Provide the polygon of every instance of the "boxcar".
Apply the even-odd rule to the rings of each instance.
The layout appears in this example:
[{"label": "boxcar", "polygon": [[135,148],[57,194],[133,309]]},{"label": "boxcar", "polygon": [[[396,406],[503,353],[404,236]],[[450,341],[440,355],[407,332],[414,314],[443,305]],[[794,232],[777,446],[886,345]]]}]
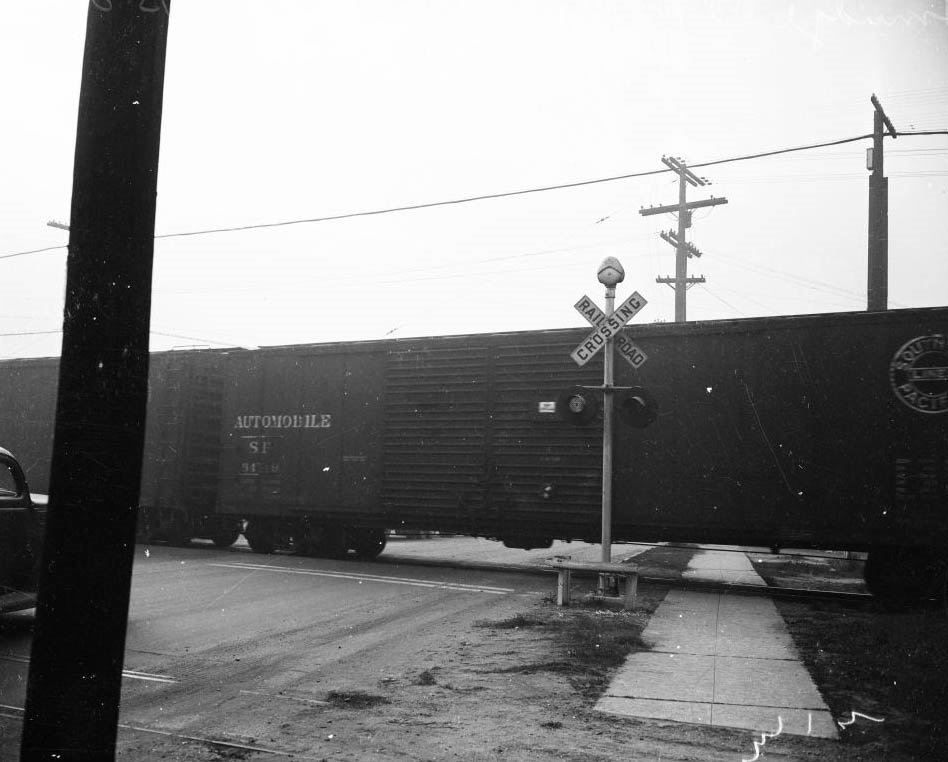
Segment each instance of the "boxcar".
[{"label": "boxcar", "polygon": [[[896,576],[896,568],[912,564],[908,551],[929,566],[948,549],[946,422],[948,418],[948,310],[940,308],[640,326],[626,330],[649,358],[637,370],[617,358],[616,379],[620,418],[632,418],[644,399],[654,414],[615,430],[613,536],[615,540],[677,541],[872,550],[878,577]],[[277,348],[229,354],[231,387],[225,392],[220,511],[236,511],[249,521],[250,539],[268,550],[279,534],[317,538],[341,524],[375,528],[402,526],[494,537],[516,547],[543,546],[555,538],[597,540],[600,532],[601,418],[588,415],[601,398],[601,360],[577,368],[569,354],[588,332],[570,330]],[[590,409],[576,416],[563,407],[575,387]]]},{"label": "boxcar", "polygon": [[[319,554],[374,556],[384,547],[385,530],[400,528],[486,536],[523,548],[548,545],[553,539],[599,540],[602,483],[601,353],[579,368],[569,354],[590,332],[579,329],[277,347],[249,350],[168,353],[153,358],[143,505],[170,540],[209,535],[225,545],[242,525],[251,547],[263,553],[282,546]],[[948,308],[919,309],[632,326],[624,331],[648,358],[632,365],[617,356],[612,531],[614,541],[672,541],[868,550],[867,578],[876,592],[905,594],[944,577],[948,552]],[[14,385],[25,398],[46,395],[31,382]],[[4,404],[31,407],[6,395]],[[19,361],[0,365],[4,377]],[[176,515],[180,532],[166,529]]]},{"label": "boxcar", "polygon": [[[203,350],[154,353],[150,357],[149,393],[138,530],[139,540],[165,540],[177,544],[193,538],[213,539],[219,545],[229,545],[237,539],[242,525],[236,520],[217,511],[223,371],[223,353]],[[0,361],[0,441],[19,455],[24,472],[34,491],[46,494],[49,490],[59,366],[59,358],[34,358]]]}]

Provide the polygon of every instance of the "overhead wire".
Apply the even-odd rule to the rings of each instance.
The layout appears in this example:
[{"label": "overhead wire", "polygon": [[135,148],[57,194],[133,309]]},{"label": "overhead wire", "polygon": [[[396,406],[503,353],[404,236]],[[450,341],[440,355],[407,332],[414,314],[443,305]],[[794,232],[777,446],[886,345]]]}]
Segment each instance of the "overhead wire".
[{"label": "overhead wire", "polygon": [[720,302],[733,311],[742,316],[747,317],[746,313],[741,310],[715,293],[705,285],[705,287],[701,290]]},{"label": "overhead wire", "polygon": [[67,249],[69,245],[56,245],[58,246],[47,247],[43,248],[0,255],[0,259],[8,259],[33,254],[63,249]]},{"label": "overhead wire", "polygon": [[[288,221],[156,235],[155,238],[171,238],[258,229],[371,216],[474,202],[592,185],[670,173],[670,169],[657,169],[588,180],[432,202]],[[777,156],[856,142],[873,137],[871,133],[841,139],[691,164],[691,169]],[[795,279],[811,288],[838,295],[863,296],[857,293],[837,288],[818,282],[758,266],[759,271],[769,270],[772,274]],[[60,245],[0,255],[0,260],[64,249],[69,245]],[[225,346],[230,343],[215,340],[151,331],[156,335]],[[506,260],[557,252],[562,250],[548,250],[491,258],[483,262]],[[36,331],[0,333],[0,337],[47,335],[59,333],[62,329],[51,331]],[[948,135],[948,130],[917,130],[898,133],[901,135]],[[910,173],[898,173],[894,176],[916,177],[945,175],[938,170]],[[828,177],[819,176],[794,178],[789,179],[848,179],[859,175],[847,173]],[[897,152],[938,153],[945,149],[896,149]],[[741,312],[717,295],[710,292],[712,296],[737,312]],[[749,177],[729,179],[729,182],[756,181]],[[387,274],[389,278],[400,273],[396,272]],[[431,268],[416,268],[424,271]],[[751,269],[754,265],[743,265]]]},{"label": "overhead wire", "polygon": [[[588,186],[669,173],[674,170],[663,168],[566,183],[463,197],[452,199],[315,217],[228,227],[213,228],[156,235],[154,239],[165,239],[282,227],[388,214],[469,203]],[[690,168],[700,168],[781,155],[856,142],[874,137],[871,133],[852,137],[704,162],[689,164]],[[0,260],[69,247],[65,245],[46,248],[0,255]],[[948,135],[948,130],[927,130],[919,131],[900,132],[898,136],[917,135]]]},{"label": "overhead wire", "polygon": [[[226,342],[210,339],[170,333],[154,330],[149,330],[150,335],[166,337],[199,342],[203,344],[214,344],[222,346],[238,346],[233,342]],[[0,338],[32,336],[39,335],[53,335],[63,333],[63,328],[49,330],[33,331],[5,332],[0,333]]]},{"label": "overhead wire", "polygon": [[[855,291],[830,284],[793,273],[769,267],[755,263],[748,263],[735,257],[717,252],[716,258],[722,259],[744,269],[755,271],[770,277],[793,281],[810,289],[836,296],[854,297],[864,301],[866,297],[866,291]],[[890,303],[897,308],[906,308],[907,305],[889,299]]]},{"label": "overhead wire", "polygon": [[61,328],[56,330],[31,331],[9,332],[0,333],[0,337],[17,337],[39,335],[49,335],[63,332]]},{"label": "overhead wire", "polygon": [[153,330],[149,330],[150,335],[159,336],[197,342],[204,344],[213,344],[223,346],[238,346],[235,342],[224,342],[216,340],[177,334]]},{"label": "overhead wire", "polygon": [[[607,177],[518,190],[471,196],[454,199],[373,210],[345,213],[320,217],[195,231],[159,235],[155,238],[170,238],[249,230],[302,224],[306,224],[424,209],[518,196],[587,186],[668,173],[673,171],[667,168],[629,173]],[[693,168],[718,165],[726,163],[746,160],[854,142],[873,137],[869,134],[819,143],[688,165]]]}]

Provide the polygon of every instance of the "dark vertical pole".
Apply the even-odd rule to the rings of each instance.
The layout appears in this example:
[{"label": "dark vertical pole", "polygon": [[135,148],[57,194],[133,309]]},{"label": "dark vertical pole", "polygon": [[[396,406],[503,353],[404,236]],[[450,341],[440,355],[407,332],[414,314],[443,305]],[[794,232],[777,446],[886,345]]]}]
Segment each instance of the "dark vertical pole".
[{"label": "dark vertical pole", "polygon": [[887,179],[884,175],[883,137],[884,115],[878,106],[874,112],[873,148],[872,155],[872,172],[869,178],[867,306],[867,311],[883,311],[887,309],[887,286],[888,260],[887,239],[888,219],[887,208],[888,192]]},{"label": "dark vertical pole", "polygon": [[679,170],[679,202],[677,235],[675,289],[675,322],[686,322],[686,294],[688,286],[686,241],[687,217],[690,213],[686,201],[687,188],[685,170]]},{"label": "dark vertical pole", "polygon": [[150,304],[159,141],[169,0],[93,0],[89,6],[77,125],[62,353],[53,450],[49,510],[21,745],[22,760],[100,760],[114,757],[141,470],[147,390]]}]

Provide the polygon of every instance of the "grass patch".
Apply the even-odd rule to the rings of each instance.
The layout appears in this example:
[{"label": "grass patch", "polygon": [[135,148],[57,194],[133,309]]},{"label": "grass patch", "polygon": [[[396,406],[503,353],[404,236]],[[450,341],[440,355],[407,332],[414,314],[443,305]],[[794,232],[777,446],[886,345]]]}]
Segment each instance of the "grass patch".
[{"label": "grass patch", "polygon": [[370,708],[378,705],[390,703],[389,699],[383,696],[373,694],[369,694],[362,691],[330,691],[327,695],[327,701],[333,706],[337,708],[358,709]]},{"label": "grass patch", "polygon": [[516,665],[509,667],[486,670],[491,673],[502,674],[534,674],[540,672],[570,673],[573,669],[573,664],[563,661],[546,661],[526,664]]},{"label": "grass patch", "polygon": [[787,623],[803,659],[835,717],[846,722],[854,711],[886,720],[881,723],[858,720],[841,731],[841,742],[852,750],[854,759],[884,759],[888,762],[929,759],[948,759],[948,714],[944,711],[948,698],[948,621],[942,612],[924,611],[901,613],[886,612],[879,604],[856,605],[833,601],[776,601],[777,606]]},{"label": "grass patch", "polygon": [[839,592],[867,592],[863,578],[864,561],[833,557],[781,555],[771,555],[763,553],[746,553],[757,573],[762,577],[769,586],[784,588],[798,588],[812,590],[825,590]]},{"label": "grass patch", "polygon": [[533,627],[541,627],[547,624],[542,616],[518,614],[507,619],[494,621],[482,620],[475,622],[473,626],[500,630],[517,629]]}]

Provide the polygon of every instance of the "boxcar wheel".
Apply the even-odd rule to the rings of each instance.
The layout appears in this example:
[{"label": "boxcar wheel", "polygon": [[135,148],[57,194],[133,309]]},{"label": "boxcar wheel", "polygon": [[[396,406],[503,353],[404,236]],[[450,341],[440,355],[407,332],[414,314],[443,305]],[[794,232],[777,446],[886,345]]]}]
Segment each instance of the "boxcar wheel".
[{"label": "boxcar wheel", "polygon": [[340,525],[330,524],[325,527],[322,541],[320,545],[321,554],[325,557],[333,559],[340,559],[345,558],[348,552],[348,539],[346,529]]},{"label": "boxcar wheel", "polygon": [[143,507],[139,509],[139,514],[137,518],[136,529],[136,542],[143,543],[149,543],[154,541],[155,537],[155,532],[153,526],[153,520],[148,509]]},{"label": "boxcar wheel", "polygon": [[924,548],[882,547],[870,549],[863,576],[869,591],[880,600],[885,607],[892,610],[899,610],[919,604],[923,600],[933,597],[944,598],[947,568],[946,561],[942,555],[933,549]]},{"label": "boxcar wheel", "polygon": [[356,554],[360,559],[371,560],[377,557],[383,551],[386,546],[386,534],[384,530],[378,529],[357,529],[351,531],[351,545]]},{"label": "boxcar wheel", "polygon": [[235,543],[239,537],[240,533],[239,529],[232,527],[227,528],[221,528],[213,534],[211,538],[215,546],[223,548],[229,547]]},{"label": "boxcar wheel", "polygon": [[259,523],[249,522],[245,532],[245,537],[253,552],[263,554],[269,554],[273,552],[275,548],[275,535],[273,529],[264,523]]},{"label": "boxcar wheel", "polygon": [[293,544],[297,552],[303,555],[314,557],[336,559],[344,558],[347,553],[347,538],[345,530],[342,526],[331,524],[326,525],[318,524],[306,524],[302,529],[299,539]]},{"label": "boxcar wheel", "polygon": [[165,540],[169,545],[179,547],[185,546],[189,544],[191,540],[188,521],[182,513],[175,511],[172,515],[164,531]]}]

